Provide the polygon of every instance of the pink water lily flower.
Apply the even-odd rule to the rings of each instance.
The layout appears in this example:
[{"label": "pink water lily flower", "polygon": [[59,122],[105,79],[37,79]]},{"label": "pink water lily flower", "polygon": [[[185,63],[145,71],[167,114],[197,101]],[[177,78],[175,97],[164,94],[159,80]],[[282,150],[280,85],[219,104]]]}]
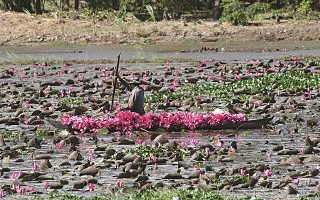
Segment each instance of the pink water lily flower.
[{"label": "pink water lily flower", "polygon": [[94,191],[94,189],[95,185],[93,183],[89,183],[88,186],[90,193],[93,191]]},{"label": "pink water lily flower", "polygon": [[45,189],[47,190],[49,186],[48,182],[46,181],[45,180],[44,185]]},{"label": "pink water lily flower", "polygon": [[123,187],[122,186],[122,182],[119,178],[116,182],[116,186],[119,188]]},{"label": "pink water lily flower", "polygon": [[93,162],[93,158],[90,154],[87,158],[88,163],[92,163]]},{"label": "pink water lily flower", "polygon": [[196,147],[199,143],[199,140],[193,139],[189,142],[193,145],[192,146]]},{"label": "pink water lily flower", "polygon": [[200,166],[196,165],[193,167],[193,171],[200,171]]},{"label": "pink water lily flower", "polygon": [[143,142],[143,140],[139,139],[137,140],[136,141],[136,145],[141,146]]},{"label": "pink water lily flower", "polygon": [[304,148],[300,148],[298,149],[301,154],[304,154]]},{"label": "pink water lily flower", "polygon": [[297,185],[298,187],[299,183],[299,179],[293,179],[292,182],[292,184]]},{"label": "pink water lily flower", "polygon": [[63,143],[61,142],[59,142],[55,144],[56,148],[61,149],[64,147]]},{"label": "pink water lily flower", "polygon": [[32,171],[30,172],[34,173],[38,171],[39,165],[35,162],[34,162],[32,167]]},{"label": "pink water lily flower", "polygon": [[222,143],[219,141],[217,142],[216,142],[213,144],[215,148],[221,148],[222,147]]},{"label": "pink water lily flower", "polygon": [[156,163],[157,161],[157,157],[156,156],[152,156],[151,155],[150,160],[152,163]]},{"label": "pink water lily flower", "polygon": [[267,177],[271,176],[272,174],[272,173],[271,169],[266,169],[263,171],[263,175]]},{"label": "pink water lily flower", "polygon": [[240,170],[240,174],[241,176],[245,176],[246,172],[246,170],[242,168]]}]

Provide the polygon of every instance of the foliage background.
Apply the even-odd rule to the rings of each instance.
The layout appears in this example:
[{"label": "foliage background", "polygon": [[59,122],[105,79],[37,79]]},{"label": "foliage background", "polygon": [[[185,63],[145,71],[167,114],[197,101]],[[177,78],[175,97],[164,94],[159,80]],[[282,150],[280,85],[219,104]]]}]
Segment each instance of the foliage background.
[{"label": "foliage background", "polygon": [[202,19],[207,19],[224,20],[230,22],[235,25],[246,25],[249,20],[263,18],[274,18],[278,15],[282,17],[299,19],[304,18],[312,18],[319,19],[320,4],[320,0],[261,0],[257,1],[249,0],[2,0],[0,4],[0,8],[4,10],[11,11],[44,14],[53,13],[69,17],[77,18],[84,17],[92,17],[104,20],[114,20],[114,16],[126,20],[128,15],[133,16],[138,20],[150,20],[154,21],[165,20],[175,20],[180,19],[185,20]]}]

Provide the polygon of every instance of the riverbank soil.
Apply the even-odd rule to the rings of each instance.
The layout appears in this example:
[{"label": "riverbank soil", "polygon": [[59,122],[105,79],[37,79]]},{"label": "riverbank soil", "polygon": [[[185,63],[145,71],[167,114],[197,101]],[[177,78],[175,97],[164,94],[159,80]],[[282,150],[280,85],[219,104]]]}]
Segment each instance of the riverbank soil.
[{"label": "riverbank soil", "polygon": [[23,13],[16,13],[0,11],[0,45],[6,46],[52,44],[129,44],[133,43],[144,44],[191,43],[229,41],[246,42],[269,41],[302,41],[319,40],[319,36],[320,24],[316,21],[304,21],[282,20],[280,24],[276,24],[274,20],[252,22],[247,26],[233,26],[227,23],[215,21],[207,21],[189,22],[171,21],[149,22],[121,22],[116,23],[104,21],[85,20],[79,19],[75,20],[71,19],[53,18],[47,18],[42,16],[30,15]]}]

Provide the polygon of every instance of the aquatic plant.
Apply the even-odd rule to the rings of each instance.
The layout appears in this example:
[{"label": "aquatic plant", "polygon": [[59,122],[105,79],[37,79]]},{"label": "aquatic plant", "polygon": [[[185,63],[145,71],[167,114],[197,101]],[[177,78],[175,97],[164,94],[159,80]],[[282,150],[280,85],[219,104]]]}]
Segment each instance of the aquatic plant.
[{"label": "aquatic plant", "polygon": [[294,72],[283,74],[272,74],[261,77],[257,77],[245,80],[241,80],[236,82],[224,85],[218,85],[214,83],[206,84],[196,84],[189,86],[179,88],[176,92],[166,93],[159,93],[147,96],[146,97],[146,102],[154,103],[159,102],[179,100],[183,100],[192,97],[200,96],[204,96],[213,98],[217,100],[228,100],[234,96],[234,91],[238,89],[244,89],[248,93],[239,95],[243,99],[247,99],[250,94],[256,94],[262,92],[268,94],[274,93],[288,89],[305,89],[320,88],[320,74],[306,73],[302,71],[298,72]]},{"label": "aquatic plant", "polygon": [[177,147],[170,148],[170,151],[166,151],[168,150],[164,148],[158,148],[151,146],[139,146],[139,147],[127,149],[125,150],[124,151],[125,154],[134,154],[138,155],[143,159],[148,160],[153,163],[153,164],[157,162],[157,158],[162,157],[166,157],[168,153],[176,155],[182,157],[188,152],[179,146]]}]

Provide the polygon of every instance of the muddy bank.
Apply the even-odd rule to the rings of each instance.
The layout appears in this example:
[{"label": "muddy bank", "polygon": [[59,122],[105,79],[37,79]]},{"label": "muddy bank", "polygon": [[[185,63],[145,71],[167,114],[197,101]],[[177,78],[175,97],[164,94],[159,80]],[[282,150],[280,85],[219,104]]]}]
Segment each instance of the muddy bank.
[{"label": "muddy bank", "polygon": [[47,18],[19,13],[4,12],[0,11],[0,22],[1,28],[0,45],[11,46],[49,44],[61,45],[72,44],[125,44],[136,43],[140,44],[181,43],[218,42],[229,42],[240,41],[244,42],[265,41],[319,41],[319,35],[314,33],[319,32],[320,24],[315,21],[296,21],[284,20],[279,24],[275,24],[274,21],[259,21],[255,22],[250,26],[232,26],[226,23],[206,21],[199,23],[192,22],[184,23],[177,21],[145,22],[127,22],[123,24],[101,21],[93,21],[77,20],[54,18]]}]

